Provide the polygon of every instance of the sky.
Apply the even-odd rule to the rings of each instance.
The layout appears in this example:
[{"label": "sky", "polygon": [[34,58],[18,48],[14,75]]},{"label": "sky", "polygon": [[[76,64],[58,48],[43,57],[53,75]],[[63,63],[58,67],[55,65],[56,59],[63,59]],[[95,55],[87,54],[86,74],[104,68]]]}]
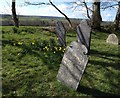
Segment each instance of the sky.
[{"label": "sky", "polygon": [[[59,13],[53,6],[49,5],[41,5],[37,6],[29,5],[25,5],[24,1],[37,2],[43,2],[48,3],[49,0],[33,0],[35,1],[31,0],[16,0],[16,7],[17,15],[28,15],[45,16],[54,16],[65,17]],[[86,13],[86,11],[85,7],[77,7],[76,9],[76,4],[70,3],[73,2],[77,1],[78,4],[80,4],[79,0],[51,0],[56,6],[70,18],[87,18]],[[117,9],[117,7],[115,8],[105,10],[101,10],[101,13],[103,21],[114,21]],[[0,14],[11,14],[11,4],[12,0],[1,0],[0,3]],[[92,3],[91,0],[86,0],[88,5],[91,8],[92,7],[91,4]],[[102,0],[102,2],[107,1],[109,2],[110,0]],[[115,0],[112,0],[113,1]],[[91,16],[91,13],[90,14]]]}]

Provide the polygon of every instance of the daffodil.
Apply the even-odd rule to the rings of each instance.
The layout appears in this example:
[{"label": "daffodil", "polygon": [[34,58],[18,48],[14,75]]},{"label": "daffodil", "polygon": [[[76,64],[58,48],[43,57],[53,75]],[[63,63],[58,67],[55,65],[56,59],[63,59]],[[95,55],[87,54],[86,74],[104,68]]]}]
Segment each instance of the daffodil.
[{"label": "daffodil", "polygon": [[59,47],[59,51],[63,50],[61,49],[63,48]]},{"label": "daffodil", "polygon": [[33,45],[36,43],[32,42],[32,46]]},{"label": "daffodil", "polygon": [[46,49],[49,47],[45,46],[45,50]]},{"label": "daffodil", "polygon": [[22,45],[23,43],[22,42],[18,42],[18,45]]}]

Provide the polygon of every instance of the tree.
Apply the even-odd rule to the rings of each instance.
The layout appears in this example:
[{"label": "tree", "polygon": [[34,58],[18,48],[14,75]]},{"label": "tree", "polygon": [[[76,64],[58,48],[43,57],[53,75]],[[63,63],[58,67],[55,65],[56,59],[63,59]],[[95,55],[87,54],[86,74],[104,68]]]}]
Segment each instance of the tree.
[{"label": "tree", "polygon": [[19,21],[16,14],[16,7],[15,9],[16,1],[14,0],[12,0],[12,14],[14,22],[14,25],[17,27],[19,27]]},{"label": "tree", "polygon": [[92,21],[91,19],[92,24],[92,28],[96,29],[100,29],[100,23],[102,20],[102,18],[100,12],[100,0],[93,0],[92,7]]},{"label": "tree", "polygon": [[[92,28],[95,29],[100,29],[100,24],[102,20],[101,14],[100,11],[100,2],[101,4],[100,0],[93,0],[92,3],[92,8],[88,7],[86,0],[80,0],[80,4],[76,3],[78,2],[72,2],[78,5],[77,6],[77,7],[81,6],[86,8],[86,14],[89,19],[90,19]],[[90,16],[89,12],[92,12],[92,16]],[[76,8],[76,7],[75,6],[75,8]]]},{"label": "tree", "polygon": [[119,29],[120,21],[120,0],[118,3],[118,8],[116,16],[114,22],[115,26],[115,30],[118,30]]}]

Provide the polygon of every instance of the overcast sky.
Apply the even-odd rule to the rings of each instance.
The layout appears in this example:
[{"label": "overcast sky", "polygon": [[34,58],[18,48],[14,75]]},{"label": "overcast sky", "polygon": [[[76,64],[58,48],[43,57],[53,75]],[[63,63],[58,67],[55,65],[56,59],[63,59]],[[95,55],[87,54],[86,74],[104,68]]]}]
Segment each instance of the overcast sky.
[{"label": "overcast sky", "polygon": [[[53,6],[49,5],[34,6],[30,5],[32,6],[26,6],[24,5],[24,1],[41,2],[48,2],[48,0],[16,0],[17,8],[16,6],[17,14],[22,15],[32,15],[47,16],[58,16],[62,17],[64,16],[60,14]],[[75,7],[76,5],[69,2],[80,1],[78,0],[51,0],[56,6],[70,18],[87,18],[86,15],[86,9],[82,7],[76,8],[75,10]],[[112,9],[114,8],[110,9],[104,10],[101,10],[101,14],[103,19],[103,21],[113,21],[115,17],[117,9],[116,11],[116,8]],[[11,4],[12,0],[1,0],[0,3],[1,1],[0,8],[0,14],[11,14]],[[87,6],[91,7],[91,0],[85,0],[89,2],[88,3],[89,5]],[[111,1],[109,0],[102,0],[102,2],[105,1]]]}]

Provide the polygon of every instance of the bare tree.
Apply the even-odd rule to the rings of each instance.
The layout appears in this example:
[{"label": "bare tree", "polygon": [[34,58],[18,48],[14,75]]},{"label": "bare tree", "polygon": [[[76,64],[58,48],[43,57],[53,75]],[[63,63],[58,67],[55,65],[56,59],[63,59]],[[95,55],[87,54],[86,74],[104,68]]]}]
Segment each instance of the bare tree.
[{"label": "bare tree", "polygon": [[[101,14],[100,11],[100,2],[101,4],[100,0],[92,0],[92,8],[88,7],[88,5],[86,1],[87,0],[80,0],[81,3],[79,4],[76,2],[72,2],[78,5],[74,8],[81,6],[86,8],[86,14],[89,19],[90,19],[92,28],[96,29],[100,29],[100,24],[102,20]],[[93,13],[92,14],[92,15],[91,17],[89,12]]]},{"label": "bare tree", "polygon": [[16,10],[15,6],[16,4],[16,0],[12,0],[12,14],[14,22],[14,25],[17,27],[19,27],[19,21],[16,14]]},{"label": "bare tree", "polygon": [[118,30],[119,29],[120,21],[120,0],[118,3],[118,8],[116,16],[114,22],[115,26],[115,30]]},{"label": "bare tree", "polygon": [[100,29],[100,23],[102,20],[100,12],[100,0],[93,0],[92,7],[92,27],[95,29]]}]

